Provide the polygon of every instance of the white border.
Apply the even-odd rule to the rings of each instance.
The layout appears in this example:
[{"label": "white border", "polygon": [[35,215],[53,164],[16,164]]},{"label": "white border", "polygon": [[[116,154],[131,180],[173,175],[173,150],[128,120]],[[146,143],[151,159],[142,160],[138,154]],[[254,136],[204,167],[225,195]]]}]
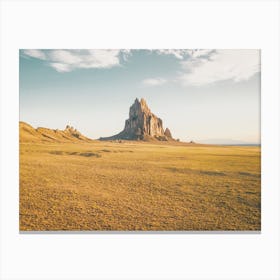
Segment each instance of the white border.
[{"label": "white border", "polygon": [[[40,1],[21,1],[1,1],[1,248],[1,279],[8,279],[254,279],[279,279],[279,174],[279,53],[279,1],[166,1],[140,2]],[[103,234],[89,235],[54,235],[21,235],[18,230],[18,48],[63,48],[73,48],[260,48],[262,52],[262,234],[231,234],[147,235]]]}]

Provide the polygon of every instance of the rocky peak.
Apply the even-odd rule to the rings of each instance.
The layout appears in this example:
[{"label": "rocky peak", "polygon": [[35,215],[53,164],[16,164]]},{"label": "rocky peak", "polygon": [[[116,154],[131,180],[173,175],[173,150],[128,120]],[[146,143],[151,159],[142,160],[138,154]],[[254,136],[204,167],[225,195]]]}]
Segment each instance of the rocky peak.
[{"label": "rocky peak", "polygon": [[149,138],[154,138],[160,140],[165,140],[172,139],[171,134],[168,128],[166,136],[163,127],[162,120],[152,113],[148,106],[146,102],[142,97],[140,101],[137,97],[129,110],[129,118],[125,122],[125,126],[123,131],[116,135],[111,137],[105,138],[101,138],[105,140],[116,139],[143,140]]},{"label": "rocky peak", "polygon": [[138,98],[136,98],[133,105],[130,107],[129,114],[129,118],[134,117],[142,113],[150,113],[150,110],[147,105],[146,101],[142,98],[141,98],[140,102]]},{"label": "rocky peak", "polygon": [[152,113],[147,104],[143,98],[139,101],[137,98],[134,103],[130,108],[129,113],[129,119],[125,121],[125,126],[124,131],[128,139],[143,139],[147,135],[152,137],[159,136],[163,136],[164,134],[162,124],[162,120],[158,118]]},{"label": "rocky peak", "polygon": [[168,129],[170,128],[166,128],[164,134],[165,136],[172,139],[172,135],[170,130]]}]

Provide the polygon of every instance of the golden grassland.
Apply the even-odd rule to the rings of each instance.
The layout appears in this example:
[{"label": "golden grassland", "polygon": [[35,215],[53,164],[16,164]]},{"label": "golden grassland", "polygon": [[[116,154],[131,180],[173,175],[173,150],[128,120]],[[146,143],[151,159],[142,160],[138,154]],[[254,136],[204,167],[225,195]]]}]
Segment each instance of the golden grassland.
[{"label": "golden grassland", "polygon": [[20,231],[69,230],[193,230],[261,230],[261,188],[260,147],[241,147],[219,146],[157,144],[140,142],[131,142],[119,143],[95,141],[91,143],[20,143],[20,211],[19,215]]}]

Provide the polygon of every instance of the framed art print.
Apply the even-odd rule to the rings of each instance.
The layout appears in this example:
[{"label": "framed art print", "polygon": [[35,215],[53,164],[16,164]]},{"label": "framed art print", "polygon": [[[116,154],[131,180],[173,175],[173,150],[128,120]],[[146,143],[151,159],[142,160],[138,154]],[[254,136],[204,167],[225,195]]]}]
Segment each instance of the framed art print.
[{"label": "framed art print", "polygon": [[20,171],[19,222],[21,231],[208,231],[259,231],[261,227],[260,104],[260,75],[261,67],[260,50],[251,49],[38,49],[24,49],[19,51],[20,107],[19,139],[20,143]]}]

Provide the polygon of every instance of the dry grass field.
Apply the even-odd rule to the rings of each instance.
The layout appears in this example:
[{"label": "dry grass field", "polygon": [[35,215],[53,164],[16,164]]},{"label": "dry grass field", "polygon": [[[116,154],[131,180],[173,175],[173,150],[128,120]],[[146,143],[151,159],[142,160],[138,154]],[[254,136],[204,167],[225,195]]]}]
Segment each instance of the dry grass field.
[{"label": "dry grass field", "polygon": [[188,145],[171,145],[166,143],[125,142],[121,143],[94,141],[90,143],[20,143],[20,205],[19,222],[21,231],[92,230],[174,230],[178,231],[189,230],[261,230],[261,192],[260,147],[243,147]]}]

